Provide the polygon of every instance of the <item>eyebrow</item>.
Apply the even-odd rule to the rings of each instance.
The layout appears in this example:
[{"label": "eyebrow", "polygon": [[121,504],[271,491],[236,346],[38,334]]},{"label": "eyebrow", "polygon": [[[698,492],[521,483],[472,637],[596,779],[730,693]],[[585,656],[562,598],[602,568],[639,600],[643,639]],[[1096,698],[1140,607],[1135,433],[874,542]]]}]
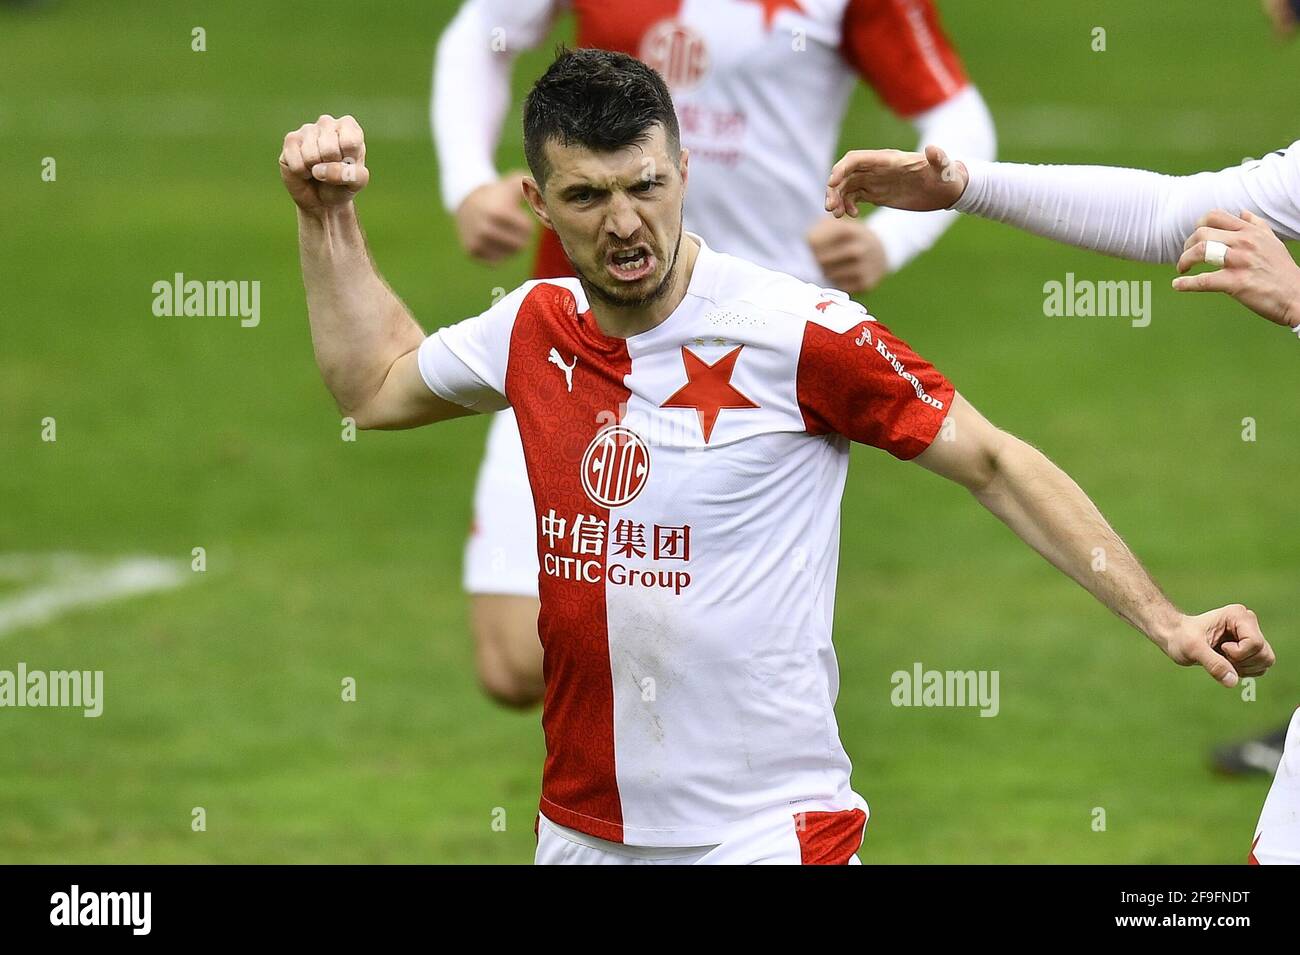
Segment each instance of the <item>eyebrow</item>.
[{"label": "eyebrow", "polygon": [[[570,199],[583,192],[589,192],[599,195],[607,194],[610,190],[605,187],[587,183],[579,182],[565,187],[561,190],[560,195],[562,199]],[[666,175],[660,174],[653,177],[638,177],[626,186],[630,188],[645,182],[653,182],[662,185],[667,181]]]}]

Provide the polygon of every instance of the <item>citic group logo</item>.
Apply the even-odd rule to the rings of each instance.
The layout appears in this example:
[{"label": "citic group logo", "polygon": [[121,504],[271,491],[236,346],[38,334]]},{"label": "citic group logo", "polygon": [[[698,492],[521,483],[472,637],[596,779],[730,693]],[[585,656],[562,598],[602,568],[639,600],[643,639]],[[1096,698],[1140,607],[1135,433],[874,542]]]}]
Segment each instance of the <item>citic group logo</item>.
[{"label": "citic group logo", "polygon": [[614,508],[628,504],[640,494],[648,479],[650,460],[648,447],[637,433],[620,425],[613,425],[603,429],[595,435],[584,454],[581,463],[581,477],[584,490],[590,500],[603,507]]},{"label": "citic group logo", "polygon": [[643,37],[637,57],[660,73],[669,87],[675,92],[683,92],[698,85],[709,70],[709,58],[707,46],[703,37],[688,26],[672,19],[666,19],[650,27]]}]

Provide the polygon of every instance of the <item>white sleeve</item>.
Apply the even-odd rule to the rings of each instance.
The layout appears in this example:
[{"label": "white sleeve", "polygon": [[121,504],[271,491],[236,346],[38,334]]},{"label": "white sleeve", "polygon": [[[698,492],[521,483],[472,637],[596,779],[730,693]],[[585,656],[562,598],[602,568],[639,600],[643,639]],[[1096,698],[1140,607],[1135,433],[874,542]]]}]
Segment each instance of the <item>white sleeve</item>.
[{"label": "white sleeve", "polygon": [[[973,85],[968,85],[941,104],[913,118],[912,122],[920,137],[919,151],[929,144],[939,144],[950,153],[993,160],[996,150],[996,135],[993,119],[983,98]],[[881,238],[890,272],[897,271],[918,255],[933,246],[958,216],[950,211],[914,212],[882,208],[872,213],[864,222]]]},{"label": "white sleeve", "polygon": [[441,36],[436,50],[431,105],[431,121],[439,165],[441,193],[445,207],[453,213],[468,194],[478,187],[498,178],[494,157],[510,102],[510,78],[515,55],[538,44],[546,37],[561,0],[466,0]]},{"label": "white sleeve", "polygon": [[1031,165],[966,161],[971,181],[953,209],[1017,226],[1034,234],[1119,257],[1152,262],[1176,262],[1186,239],[1204,214],[1218,207],[1235,214],[1247,209],[1265,220],[1282,239],[1300,239],[1300,146],[1299,142],[1262,158],[1214,172],[1175,177],[1137,169],[1099,166]]},{"label": "white sleeve", "polygon": [[505,296],[485,312],[441,329],[425,338],[418,349],[417,363],[425,383],[436,396],[475,411],[486,412],[502,410],[510,404],[504,395],[511,337],[516,316],[524,299],[536,282],[529,282]]}]

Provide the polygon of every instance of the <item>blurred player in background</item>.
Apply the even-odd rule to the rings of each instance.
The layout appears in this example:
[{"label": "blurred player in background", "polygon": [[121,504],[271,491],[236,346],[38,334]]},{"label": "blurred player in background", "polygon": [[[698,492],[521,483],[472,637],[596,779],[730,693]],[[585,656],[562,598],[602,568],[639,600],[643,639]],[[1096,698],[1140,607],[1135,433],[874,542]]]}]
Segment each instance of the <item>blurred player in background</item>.
[{"label": "blurred player in background", "polygon": [[[686,226],[717,248],[808,281],[854,293],[866,291],[934,244],[955,218],[953,213],[918,214],[881,209],[859,224],[827,216],[822,207],[823,184],[853,87],[863,79],[895,114],[910,120],[923,142],[942,142],[965,155],[992,159],[996,143],[992,118],[941,27],[932,0],[468,0],[437,44],[432,113],[443,196],[467,253],[496,263],[524,249],[534,236],[534,222],[521,205],[521,174],[499,175],[493,159],[509,104],[512,61],[518,53],[542,43],[562,10],[575,13],[578,45],[627,52],[657,69],[674,93],[683,146],[690,151],[692,183],[686,211]],[[542,697],[541,656],[536,630],[538,564],[531,532],[534,515],[514,413],[504,410],[493,422],[475,493],[474,520],[466,551],[464,586],[470,596],[480,681],[492,697],[509,705],[530,706]],[[535,279],[573,274],[553,231],[543,230],[533,270]]]}]

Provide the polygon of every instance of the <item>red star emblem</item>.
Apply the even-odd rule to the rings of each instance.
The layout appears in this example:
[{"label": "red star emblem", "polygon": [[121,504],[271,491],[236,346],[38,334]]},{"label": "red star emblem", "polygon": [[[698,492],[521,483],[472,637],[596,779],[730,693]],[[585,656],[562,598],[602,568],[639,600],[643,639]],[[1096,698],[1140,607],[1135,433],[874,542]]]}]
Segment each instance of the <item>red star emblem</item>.
[{"label": "red star emblem", "polygon": [[764,18],[764,28],[769,30],[777,14],[783,9],[789,9],[800,13],[804,12],[799,5],[798,0],[746,0],[746,2],[757,2],[762,6]]},{"label": "red star emblem", "polygon": [[724,408],[759,408],[757,404],[740,392],[729,382],[739,355],[744,346],[740,345],[712,365],[708,364],[684,346],[681,349],[688,381],[660,405],[664,408],[693,408],[697,411],[704,439],[707,444],[720,411]]}]

